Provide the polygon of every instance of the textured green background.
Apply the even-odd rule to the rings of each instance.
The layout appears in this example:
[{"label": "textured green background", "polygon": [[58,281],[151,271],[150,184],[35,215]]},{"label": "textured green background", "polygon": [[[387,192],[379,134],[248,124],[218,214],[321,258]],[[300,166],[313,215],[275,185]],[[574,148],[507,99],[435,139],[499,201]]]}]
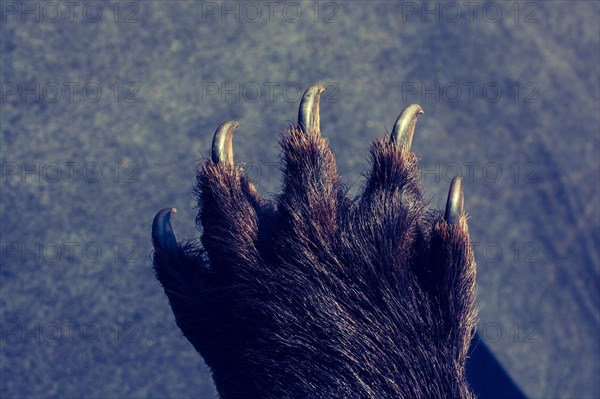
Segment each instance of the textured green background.
[{"label": "textured green background", "polygon": [[[272,17],[266,3],[158,2],[80,2],[71,18],[66,5],[60,2],[61,18],[48,3],[3,1],[1,28],[1,156],[2,160],[0,305],[1,331],[0,397],[212,397],[215,391],[201,359],[178,331],[166,299],[150,268],[150,224],[156,211],[169,205],[179,208],[173,224],[180,238],[196,236],[192,190],[196,165],[208,154],[213,132],[220,122],[231,118],[240,122],[234,143],[237,160],[246,162],[262,193],[275,193],[279,186],[279,172],[270,173],[278,159],[277,137],[296,116],[300,88],[316,81],[330,82],[322,104],[322,129],[336,155],[340,173],[356,193],[365,168],[368,143],[389,129],[405,104],[418,101],[427,112],[419,121],[413,147],[427,168],[424,185],[433,207],[442,207],[450,180],[459,167],[465,181],[465,200],[479,268],[480,335],[521,389],[532,398],[599,398],[599,218],[599,76],[599,2],[481,2],[471,16],[465,3],[411,2],[324,2],[276,3]],[[102,95],[93,103],[94,87],[102,88]],[[38,84],[40,97],[26,92]],[[407,85],[419,88],[417,95],[406,92]],[[472,98],[468,95],[467,85],[477,85]],[[493,102],[495,84],[503,91]],[[77,85],[70,99],[67,84]],[[267,85],[275,86],[271,99]],[[217,95],[206,90],[218,86]],[[56,85],[63,89],[57,99]]]}]

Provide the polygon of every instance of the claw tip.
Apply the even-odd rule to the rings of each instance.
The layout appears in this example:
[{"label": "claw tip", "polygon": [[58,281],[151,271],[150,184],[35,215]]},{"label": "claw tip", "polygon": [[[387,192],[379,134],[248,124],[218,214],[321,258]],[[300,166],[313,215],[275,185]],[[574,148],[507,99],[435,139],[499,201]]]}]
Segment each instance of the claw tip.
[{"label": "claw tip", "polygon": [[223,162],[233,166],[234,161],[233,158],[233,150],[232,146],[233,132],[239,125],[239,123],[235,121],[227,121],[220,124],[213,137],[212,150],[212,161],[217,164]]},{"label": "claw tip", "polygon": [[171,215],[177,213],[176,208],[164,208],[157,213],[153,221],[152,230],[152,237],[154,245],[156,249],[175,248],[177,247],[177,243],[170,221]]},{"label": "claw tip", "polygon": [[315,131],[319,132],[320,128],[320,95],[325,89],[321,84],[315,83],[308,87],[304,93],[299,107],[298,120],[298,126],[307,134],[311,131]]},{"label": "claw tip", "polygon": [[452,181],[449,189],[444,218],[448,224],[457,224],[460,216],[464,213],[464,190],[462,182],[462,178],[460,176],[456,176]]},{"label": "claw tip", "polygon": [[390,137],[390,141],[393,143],[398,143],[403,146],[405,146],[410,150],[418,115],[424,114],[423,108],[417,104],[411,104],[403,109],[395,122],[393,130]]}]

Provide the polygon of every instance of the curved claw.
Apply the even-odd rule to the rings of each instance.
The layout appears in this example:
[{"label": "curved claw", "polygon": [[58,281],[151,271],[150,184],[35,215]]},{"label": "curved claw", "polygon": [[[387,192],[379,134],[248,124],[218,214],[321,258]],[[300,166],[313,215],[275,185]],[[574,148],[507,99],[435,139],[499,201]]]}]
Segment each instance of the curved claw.
[{"label": "curved claw", "polygon": [[171,215],[177,212],[175,208],[164,208],[157,213],[153,221],[152,228],[152,238],[155,249],[163,248],[168,249],[177,248],[177,243],[170,221]]},{"label": "curved claw", "polygon": [[320,113],[319,109],[320,101],[320,94],[325,90],[323,86],[319,84],[313,84],[307,88],[303,95],[299,108],[298,119],[298,124],[302,131],[307,134],[311,131],[315,131],[320,132]]},{"label": "curved claw", "polygon": [[412,141],[418,115],[424,114],[424,110],[417,104],[411,104],[403,109],[395,122],[390,138],[391,143],[396,143],[401,146],[406,146],[409,151],[411,149]]},{"label": "curved claw", "polygon": [[228,165],[233,166],[234,162],[233,157],[232,139],[234,130],[239,126],[239,123],[234,121],[227,121],[219,125],[214,135],[212,145],[212,161],[216,164],[221,163],[225,163]]},{"label": "curved claw", "polygon": [[446,205],[445,214],[444,218],[448,224],[452,225],[458,223],[458,219],[464,212],[464,193],[462,181],[461,177],[457,176],[453,178],[450,186]]}]

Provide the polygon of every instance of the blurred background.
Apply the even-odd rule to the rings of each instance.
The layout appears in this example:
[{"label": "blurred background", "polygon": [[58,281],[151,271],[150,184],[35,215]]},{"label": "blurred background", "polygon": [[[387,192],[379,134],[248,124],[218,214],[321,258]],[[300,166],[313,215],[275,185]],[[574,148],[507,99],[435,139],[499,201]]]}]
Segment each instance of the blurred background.
[{"label": "blurred background", "polygon": [[339,172],[354,194],[360,189],[370,141],[387,133],[405,104],[418,103],[426,110],[418,123],[412,149],[420,156],[423,185],[433,208],[443,208],[451,177],[461,174],[465,183],[465,203],[478,264],[479,333],[473,343],[472,381],[481,397],[600,398],[600,284],[600,175],[600,70],[600,3],[593,1],[525,1],[429,2],[355,1],[244,2],[140,1],[54,2],[1,1],[1,97],[0,397],[75,397],[79,398],[214,397],[216,392],[202,360],[177,329],[168,302],[151,269],[150,225],[157,210],[172,205],[179,210],[172,223],[179,239],[197,237],[193,188],[196,166],[208,155],[213,133],[220,122],[231,119],[240,122],[234,141],[235,153],[263,194],[273,196],[280,188],[277,137],[296,117],[301,93],[316,80],[326,86],[321,105],[321,128],[337,157]]}]

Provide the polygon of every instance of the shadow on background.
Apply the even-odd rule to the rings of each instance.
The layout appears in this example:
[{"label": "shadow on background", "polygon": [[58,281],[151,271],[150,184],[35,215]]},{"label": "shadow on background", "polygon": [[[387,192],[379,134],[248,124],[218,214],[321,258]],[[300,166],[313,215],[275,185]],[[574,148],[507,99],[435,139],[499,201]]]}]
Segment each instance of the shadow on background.
[{"label": "shadow on background", "polygon": [[467,377],[472,388],[478,399],[526,399],[526,397],[478,335],[477,333],[471,342],[470,357],[467,363]]}]

